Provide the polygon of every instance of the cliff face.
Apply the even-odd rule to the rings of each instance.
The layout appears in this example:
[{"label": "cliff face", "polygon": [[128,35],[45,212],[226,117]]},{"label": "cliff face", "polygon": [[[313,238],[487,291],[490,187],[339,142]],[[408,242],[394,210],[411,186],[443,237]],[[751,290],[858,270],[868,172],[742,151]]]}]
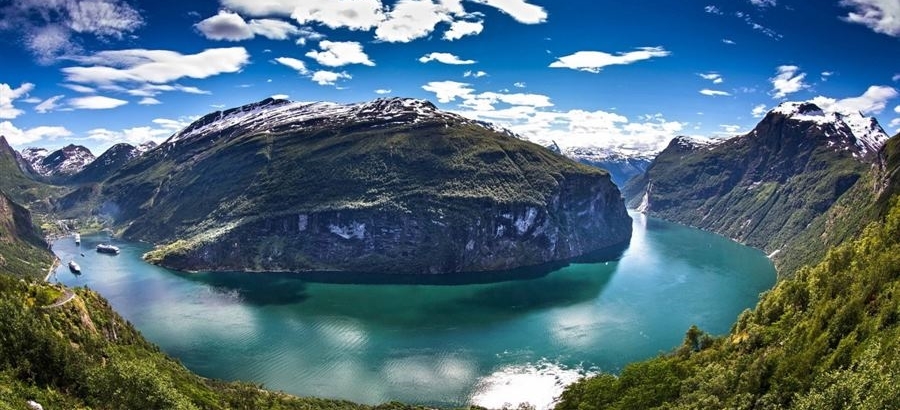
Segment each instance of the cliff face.
[{"label": "cliff face", "polygon": [[305,104],[271,100],[205,116],[154,150],[128,164],[104,183],[104,209],[126,228],[124,236],[163,244],[146,257],[151,261],[182,270],[215,270],[286,271],[319,270],[427,274],[506,269],[566,259],[629,241],[632,226],[619,192],[606,172],[578,164],[563,157],[470,120],[440,111],[425,101],[390,99],[351,105]]},{"label": "cliff face", "polygon": [[14,202],[0,190],[0,272],[17,276],[34,277],[43,277],[52,263],[53,256],[45,242],[32,222],[31,213],[25,208]]},{"label": "cliff face", "polygon": [[[716,144],[710,144],[683,137],[677,138],[653,161],[646,174],[630,181],[623,189],[630,207],[638,207],[652,215],[717,232],[771,253],[795,247],[800,239],[838,243],[856,232],[849,223],[839,228],[826,220],[849,214],[850,208],[860,208],[874,199],[870,171],[878,166],[881,150],[888,138],[875,121],[861,115],[826,112],[811,103],[784,103],[766,116],[750,133]],[[817,260],[812,252],[807,262]]]}]

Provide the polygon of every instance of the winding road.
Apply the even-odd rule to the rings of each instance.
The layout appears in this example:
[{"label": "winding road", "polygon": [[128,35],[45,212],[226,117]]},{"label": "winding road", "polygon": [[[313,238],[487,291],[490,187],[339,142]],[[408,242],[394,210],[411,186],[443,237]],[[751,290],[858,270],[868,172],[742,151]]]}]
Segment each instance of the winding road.
[{"label": "winding road", "polygon": [[51,305],[47,305],[42,307],[44,309],[50,309],[60,307],[68,303],[74,299],[76,295],[72,290],[68,288],[63,288],[64,296],[59,299]]}]

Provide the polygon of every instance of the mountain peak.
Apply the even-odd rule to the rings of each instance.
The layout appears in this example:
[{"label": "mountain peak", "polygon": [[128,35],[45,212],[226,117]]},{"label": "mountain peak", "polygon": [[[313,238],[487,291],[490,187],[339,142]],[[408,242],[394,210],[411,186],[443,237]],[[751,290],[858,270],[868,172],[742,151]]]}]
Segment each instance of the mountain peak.
[{"label": "mountain peak", "polygon": [[813,127],[816,135],[823,136],[830,140],[844,140],[848,144],[830,144],[837,149],[851,149],[855,151],[854,156],[865,157],[880,150],[889,138],[875,118],[866,116],[860,111],[841,106],[835,103],[823,104],[811,101],[801,102],[784,102],[769,112],[761,124],[781,117]]}]

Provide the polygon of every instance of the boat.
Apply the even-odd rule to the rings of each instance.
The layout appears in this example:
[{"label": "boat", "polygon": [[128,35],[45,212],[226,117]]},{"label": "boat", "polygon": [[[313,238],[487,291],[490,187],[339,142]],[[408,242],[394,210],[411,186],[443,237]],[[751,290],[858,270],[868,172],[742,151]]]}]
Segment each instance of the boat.
[{"label": "boat", "polygon": [[74,260],[69,262],[68,266],[71,272],[76,273],[81,273],[81,270],[79,265],[78,265]]},{"label": "boat", "polygon": [[120,250],[118,247],[112,245],[106,244],[98,244],[95,250],[99,253],[103,253],[112,254],[116,255],[119,254]]},{"label": "boat", "polygon": [[74,240],[76,245],[80,245],[81,242],[81,238],[79,233],[75,233],[74,236]]}]

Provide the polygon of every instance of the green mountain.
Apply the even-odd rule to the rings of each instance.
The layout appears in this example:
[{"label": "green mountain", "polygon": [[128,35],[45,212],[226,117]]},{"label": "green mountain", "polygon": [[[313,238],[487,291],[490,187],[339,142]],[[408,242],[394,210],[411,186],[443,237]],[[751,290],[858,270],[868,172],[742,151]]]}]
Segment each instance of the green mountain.
[{"label": "green mountain", "polygon": [[4,136],[0,136],[0,189],[18,203],[32,206],[42,209],[49,209],[50,205],[47,199],[53,195],[59,193],[61,189],[37,181],[24,171],[28,166],[27,162],[10,146]]},{"label": "green mountain", "polygon": [[102,154],[95,159],[85,165],[76,173],[67,178],[66,183],[71,184],[92,183],[101,182],[109,177],[128,163],[149,150],[157,146],[153,141],[136,146],[125,143],[121,143],[113,145]]},{"label": "green mountain", "polygon": [[393,98],[357,104],[299,103],[272,99],[204,116],[156,148],[124,166],[103,184],[101,211],[113,216],[126,237],[165,244],[147,255],[149,261],[182,270],[302,271],[307,270],[409,273],[440,273],[505,269],[570,258],[629,241],[632,228],[619,192],[606,172],[582,165],[481,123],[441,111],[426,101]]},{"label": "green mountain", "polygon": [[[871,189],[875,176],[871,171],[880,167],[881,161],[878,151],[888,138],[876,121],[856,113],[827,113],[812,103],[784,103],[771,112],[748,134],[714,144],[684,137],[676,138],[652,163],[646,173],[629,181],[623,189],[628,204],[654,216],[716,232],[770,253],[777,253],[776,262],[782,275],[790,273],[802,264],[816,262],[828,246],[835,245],[855,235],[862,228],[859,223],[847,223],[835,228],[833,221],[839,214],[826,215],[831,212],[851,210],[854,216],[874,200]],[[831,235],[822,246],[814,246],[806,240]]]},{"label": "green mountain", "polygon": [[[755,409],[900,409],[900,249],[900,197],[893,195],[886,214],[869,223],[859,236],[829,250],[819,264],[799,269],[793,277],[780,281],[774,289],[764,294],[754,311],[744,311],[726,337],[712,338],[695,327],[688,330],[684,343],[676,352],[627,366],[619,376],[603,375],[584,380],[567,387],[556,409],[663,409],[730,408]],[[897,165],[896,151],[888,158]],[[895,148],[899,137],[893,137],[891,145]],[[891,190],[896,193],[897,185],[892,183]]]},{"label": "green mountain", "polygon": [[31,213],[25,208],[14,202],[4,193],[0,190],[0,273],[23,277],[44,278],[53,263],[54,257],[48,246],[33,223]]}]

